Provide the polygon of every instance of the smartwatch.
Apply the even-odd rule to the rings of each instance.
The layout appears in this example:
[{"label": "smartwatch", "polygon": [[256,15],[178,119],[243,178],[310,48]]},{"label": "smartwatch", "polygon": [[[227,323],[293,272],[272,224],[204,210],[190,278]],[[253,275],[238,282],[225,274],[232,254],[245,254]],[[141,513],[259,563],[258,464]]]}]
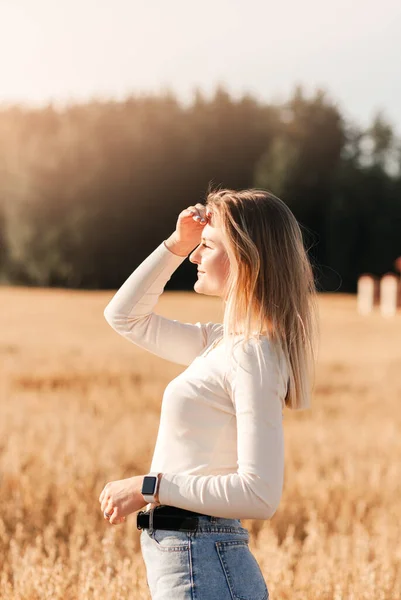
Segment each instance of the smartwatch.
[{"label": "smartwatch", "polygon": [[147,503],[155,503],[157,502],[155,497],[158,491],[159,485],[159,480],[158,475],[160,474],[156,472],[152,472],[145,476],[144,477],[141,492],[144,498]]}]

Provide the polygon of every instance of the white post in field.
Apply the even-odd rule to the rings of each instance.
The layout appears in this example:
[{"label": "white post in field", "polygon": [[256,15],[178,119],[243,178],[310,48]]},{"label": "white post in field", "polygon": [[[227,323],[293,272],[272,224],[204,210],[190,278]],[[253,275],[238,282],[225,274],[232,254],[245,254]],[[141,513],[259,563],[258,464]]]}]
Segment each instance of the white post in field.
[{"label": "white post in field", "polygon": [[375,280],[371,275],[363,275],[359,277],[357,285],[357,309],[359,314],[363,315],[367,315],[371,313],[373,308],[374,302]]},{"label": "white post in field", "polygon": [[396,315],[397,310],[398,288],[398,277],[393,274],[387,274],[382,277],[380,284],[380,311],[383,317],[392,317]]}]

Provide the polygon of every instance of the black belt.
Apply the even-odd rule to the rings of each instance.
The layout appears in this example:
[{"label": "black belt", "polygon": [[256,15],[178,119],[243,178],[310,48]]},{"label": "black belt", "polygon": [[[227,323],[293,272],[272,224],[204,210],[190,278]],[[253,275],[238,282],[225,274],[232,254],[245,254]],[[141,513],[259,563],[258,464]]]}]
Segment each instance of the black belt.
[{"label": "black belt", "polygon": [[198,521],[198,516],[207,516],[203,514],[166,505],[159,505],[147,511],[139,511],[137,514],[137,529],[158,529],[167,530],[190,531],[194,531],[197,529]]}]

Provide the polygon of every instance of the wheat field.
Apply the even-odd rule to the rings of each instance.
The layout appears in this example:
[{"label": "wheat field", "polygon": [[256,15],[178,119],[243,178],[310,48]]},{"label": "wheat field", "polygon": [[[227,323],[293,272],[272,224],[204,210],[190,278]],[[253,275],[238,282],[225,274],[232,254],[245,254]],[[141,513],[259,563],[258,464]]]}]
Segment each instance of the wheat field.
[{"label": "wheat field", "polygon": [[[160,359],[123,339],[106,323],[102,313],[113,293],[1,287],[0,390],[1,399],[0,442],[0,598],[10,600],[149,599],[134,513],[125,524],[110,527],[100,512],[98,496],[107,481],[148,473],[156,435],[162,394],[168,382],[186,368]],[[261,566],[272,600],[401,600],[401,316],[385,320],[376,313],[364,318],[356,314],[356,298],[351,295],[320,295],[321,338],[312,410],[299,412],[283,411],[286,452],[284,491],[279,508],[270,521],[245,520],[241,523],[251,531],[250,547]],[[189,322],[222,320],[220,300],[187,292],[165,292],[155,312]]]}]

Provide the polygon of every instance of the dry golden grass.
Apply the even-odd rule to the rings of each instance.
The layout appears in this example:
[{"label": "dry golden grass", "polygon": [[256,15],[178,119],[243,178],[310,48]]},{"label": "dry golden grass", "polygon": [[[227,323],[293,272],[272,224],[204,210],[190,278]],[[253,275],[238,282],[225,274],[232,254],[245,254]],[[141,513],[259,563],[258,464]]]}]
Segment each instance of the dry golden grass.
[{"label": "dry golden grass", "polygon": [[[101,516],[98,497],[106,481],[148,472],[156,436],[161,398],[166,384],[185,368],[153,356],[115,334],[103,318],[103,310],[113,293],[1,288],[0,376],[1,411],[0,430],[0,580],[1,598],[13,599],[144,599],[149,599],[134,514],[122,525],[111,527]],[[365,318],[357,316],[354,296],[320,297],[321,341],[313,410],[297,413],[285,410],[286,467],[284,492],[280,507],[271,521],[242,521],[251,531],[251,547],[263,570],[272,600],[396,600],[401,598],[401,472],[401,318],[384,320],[377,314]],[[185,321],[221,321],[220,300],[192,294],[170,292],[163,295],[156,312]]]}]

